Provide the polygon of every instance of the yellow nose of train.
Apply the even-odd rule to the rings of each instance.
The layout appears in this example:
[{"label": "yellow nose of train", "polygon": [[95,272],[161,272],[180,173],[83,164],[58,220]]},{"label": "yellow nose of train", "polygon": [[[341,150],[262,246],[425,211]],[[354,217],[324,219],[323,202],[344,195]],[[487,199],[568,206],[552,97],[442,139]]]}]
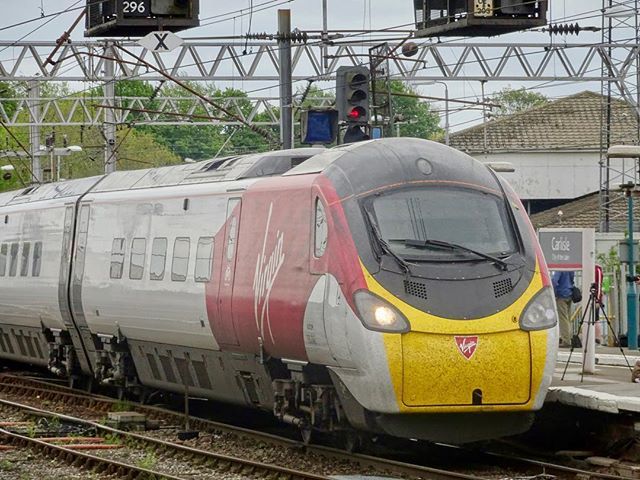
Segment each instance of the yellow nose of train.
[{"label": "yellow nose of train", "polygon": [[437,317],[417,309],[393,296],[370,275],[365,274],[369,289],[392,304],[405,315],[411,325],[410,332],[402,334],[384,334],[384,341],[393,387],[400,412],[452,412],[537,410],[541,406],[555,361],[555,355],[549,353],[557,347],[556,328],[525,332],[520,326],[520,317],[529,302],[544,287],[538,274],[517,301],[503,310],[486,317],[462,321]]}]

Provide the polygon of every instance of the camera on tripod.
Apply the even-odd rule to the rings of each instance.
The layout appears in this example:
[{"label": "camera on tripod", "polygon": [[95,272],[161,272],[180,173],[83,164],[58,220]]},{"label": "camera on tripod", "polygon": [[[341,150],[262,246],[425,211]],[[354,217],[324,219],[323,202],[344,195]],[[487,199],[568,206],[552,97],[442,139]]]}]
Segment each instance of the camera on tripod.
[{"label": "camera on tripod", "polygon": [[598,288],[596,283],[595,282],[591,284],[589,290],[590,294],[595,296],[597,294]]}]

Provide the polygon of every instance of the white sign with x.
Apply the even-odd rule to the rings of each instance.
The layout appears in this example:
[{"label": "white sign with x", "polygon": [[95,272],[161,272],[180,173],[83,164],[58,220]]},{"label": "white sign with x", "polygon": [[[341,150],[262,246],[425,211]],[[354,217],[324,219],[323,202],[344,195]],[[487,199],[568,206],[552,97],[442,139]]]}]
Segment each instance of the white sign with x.
[{"label": "white sign with x", "polygon": [[170,31],[155,31],[150,33],[138,41],[138,44],[151,51],[160,53],[165,52],[169,52],[183,44],[184,40]]}]

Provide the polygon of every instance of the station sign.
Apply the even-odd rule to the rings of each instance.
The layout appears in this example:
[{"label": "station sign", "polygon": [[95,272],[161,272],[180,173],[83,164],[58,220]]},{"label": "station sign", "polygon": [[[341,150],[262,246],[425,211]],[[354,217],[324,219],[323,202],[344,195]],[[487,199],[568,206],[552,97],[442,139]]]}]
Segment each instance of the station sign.
[{"label": "station sign", "polygon": [[583,232],[578,230],[571,231],[562,229],[556,230],[539,230],[539,241],[548,266],[551,270],[578,270],[583,268]]}]

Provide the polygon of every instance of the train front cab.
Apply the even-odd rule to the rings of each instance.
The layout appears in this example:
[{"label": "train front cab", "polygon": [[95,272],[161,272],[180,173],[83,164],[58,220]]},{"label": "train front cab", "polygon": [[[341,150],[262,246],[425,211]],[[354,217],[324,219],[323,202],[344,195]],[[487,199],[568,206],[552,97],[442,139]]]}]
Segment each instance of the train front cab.
[{"label": "train front cab", "polygon": [[[507,203],[501,194],[460,186],[454,187],[456,199],[468,194],[469,203],[450,210],[421,229],[433,235],[414,242],[411,235],[420,235],[414,221],[421,218],[420,207],[435,212],[445,211],[452,185],[445,185],[441,206],[436,206],[439,189],[412,188],[378,193],[373,202],[385,196],[394,200],[390,211],[391,224],[385,229],[382,211],[363,200],[359,206],[369,227],[373,256],[365,260],[366,252],[360,241],[361,266],[367,288],[362,296],[371,299],[368,306],[355,295],[356,313],[368,329],[379,330],[393,395],[396,404],[386,411],[378,409],[374,419],[378,427],[393,435],[459,443],[519,433],[528,429],[533,418],[532,412],[541,408],[555,365],[557,346],[557,315],[553,293],[535,235],[523,210],[514,201]],[[492,225],[487,240],[502,246],[493,250],[477,247],[476,252],[460,252],[444,243],[472,245],[452,230],[436,232],[437,226],[453,221],[455,215],[461,215],[459,228],[467,232],[481,226]],[[418,251],[432,250],[424,247],[441,247],[451,259],[419,258]],[[406,327],[391,331],[374,323],[391,324],[397,316]],[[477,220],[480,210],[485,216],[490,204],[496,218]],[[443,239],[443,245],[422,245],[425,238]],[[368,312],[380,313],[379,319],[367,320]],[[373,382],[375,369],[363,367]],[[413,223],[413,232],[403,232],[404,225]],[[498,226],[504,227],[504,235],[494,234]],[[478,251],[494,254],[487,258],[477,255]],[[407,219],[400,212],[407,206]]]}]

